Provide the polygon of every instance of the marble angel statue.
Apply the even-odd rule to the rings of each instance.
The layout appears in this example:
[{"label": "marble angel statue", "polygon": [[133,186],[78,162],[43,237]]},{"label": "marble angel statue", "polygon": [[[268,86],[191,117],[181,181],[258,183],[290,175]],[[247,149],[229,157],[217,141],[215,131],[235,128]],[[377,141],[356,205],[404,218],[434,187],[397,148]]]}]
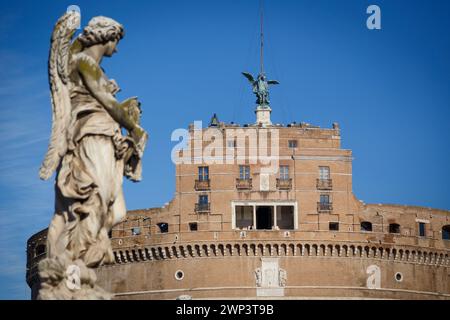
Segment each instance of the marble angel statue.
[{"label": "marble angel statue", "polygon": [[114,258],[108,234],[114,225],[120,222],[125,216],[126,210],[122,186],[124,176],[135,182],[141,180],[141,160],[148,136],[140,126],[141,106],[136,97],[119,102],[114,95],[120,90],[114,80],[108,79],[100,65],[103,57],[111,57],[116,51],[117,44],[124,36],[124,27],[112,19],[100,16],[94,17],[77,37],[72,40],[80,19],[79,13],[73,11],[66,14],[59,19],[52,33],[49,61],[49,77],[53,116],[52,131],[48,151],[40,170],[40,178],[47,180],[56,172],[55,193],[55,213],[48,229],[47,246],[47,257],[38,264],[41,283],[38,299],[109,299],[111,295],[96,284],[95,267],[113,262]]}]

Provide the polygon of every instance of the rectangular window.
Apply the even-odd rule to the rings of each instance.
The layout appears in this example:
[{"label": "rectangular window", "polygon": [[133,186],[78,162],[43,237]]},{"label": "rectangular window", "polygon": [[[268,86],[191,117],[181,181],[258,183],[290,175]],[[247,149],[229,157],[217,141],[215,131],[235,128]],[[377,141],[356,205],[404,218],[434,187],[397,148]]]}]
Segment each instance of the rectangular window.
[{"label": "rectangular window", "polygon": [[189,223],[189,227],[190,231],[196,231],[198,230],[198,226],[197,222],[192,222],[194,223]]},{"label": "rectangular window", "polygon": [[321,194],[320,197],[320,203],[322,204],[326,204],[330,203],[330,196],[327,194]]},{"label": "rectangular window", "polygon": [[279,229],[284,230],[293,230],[294,228],[294,206],[277,206],[277,225]]},{"label": "rectangular window", "polygon": [[139,227],[135,227],[133,228],[132,229],[132,235],[140,235],[141,233],[141,229]]},{"label": "rectangular window", "polygon": [[329,225],[329,230],[332,231],[339,231],[339,223],[337,222],[330,222]]},{"label": "rectangular window", "polygon": [[251,206],[236,206],[235,209],[235,214],[236,228],[242,229],[246,229],[248,230],[252,228],[253,224],[253,207]]},{"label": "rectangular window", "polygon": [[236,140],[228,140],[227,143],[228,148],[236,148]]},{"label": "rectangular window", "polygon": [[289,140],[288,143],[289,148],[293,149],[296,148],[297,148],[297,140]]},{"label": "rectangular window", "polygon": [[208,195],[200,195],[199,198],[199,202],[197,202],[201,205],[205,205],[208,204]]},{"label": "rectangular window", "polygon": [[425,229],[426,224],[424,223],[419,223],[419,236],[421,237],[425,237],[426,235],[426,227]]},{"label": "rectangular window", "polygon": [[320,180],[326,180],[330,179],[330,169],[331,168],[322,166],[320,167],[319,168],[319,176]]},{"label": "rectangular window", "polygon": [[442,227],[442,239],[445,240],[450,240],[450,225],[447,225]]},{"label": "rectangular window", "polygon": [[250,178],[250,166],[241,165],[239,168],[240,168],[240,179],[243,180],[249,180]]},{"label": "rectangular window", "polygon": [[198,177],[199,181],[205,181],[209,180],[209,167],[199,167],[198,170]]},{"label": "rectangular window", "polygon": [[289,180],[289,166],[280,166],[280,179],[283,180]]},{"label": "rectangular window", "polygon": [[393,224],[389,224],[389,233],[400,233],[400,226],[399,224],[391,223]]}]

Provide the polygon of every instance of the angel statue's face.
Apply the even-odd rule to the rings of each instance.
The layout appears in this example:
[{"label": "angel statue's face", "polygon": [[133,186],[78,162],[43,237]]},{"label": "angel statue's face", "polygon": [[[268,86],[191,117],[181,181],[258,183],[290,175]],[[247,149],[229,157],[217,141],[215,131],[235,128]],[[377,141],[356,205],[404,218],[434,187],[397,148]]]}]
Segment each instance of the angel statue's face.
[{"label": "angel statue's face", "polygon": [[107,57],[110,57],[115,53],[117,52],[118,39],[113,39],[115,40],[109,41],[106,45],[105,51],[104,55]]}]

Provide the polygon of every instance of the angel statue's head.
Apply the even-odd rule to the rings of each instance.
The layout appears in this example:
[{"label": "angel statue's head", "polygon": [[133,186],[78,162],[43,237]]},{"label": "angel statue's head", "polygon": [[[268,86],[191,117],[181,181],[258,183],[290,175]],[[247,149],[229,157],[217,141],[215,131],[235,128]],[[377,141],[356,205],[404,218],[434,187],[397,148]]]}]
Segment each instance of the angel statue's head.
[{"label": "angel statue's head", "polygon": [[116,47],[118,42],[123,38],[124,34],[124,29],[122,25],[114,20],[113,19],[101,16],[99,16],[91,19],[88,24],[84,29],[82,33],[77,37],[84,49],[96,45],[101,45],[105,46],[105,56],[112,56],[116,51]]}]

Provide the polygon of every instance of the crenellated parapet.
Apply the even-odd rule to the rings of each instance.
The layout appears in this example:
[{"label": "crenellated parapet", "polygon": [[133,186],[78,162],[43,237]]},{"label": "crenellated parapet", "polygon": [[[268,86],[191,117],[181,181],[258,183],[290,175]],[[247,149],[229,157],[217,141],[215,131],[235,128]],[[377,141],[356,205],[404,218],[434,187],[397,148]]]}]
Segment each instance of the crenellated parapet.
[{"label": "crenellated parapet", "polygon": [[251,242],[219,242],[208,242],[186,243],[174,245],[166,245],[122,248],[114,250],[114,254],[117,264],[122,264],[139,262],[194,258],[237,257],[282,257],[329,258],[372,259],[441,267],[450,267],[449,250],[436,250],[415,246],[395,246],[383,244],[378,245],[354,242],[306,242],[300,241],[278,242],[265,241]]}]

